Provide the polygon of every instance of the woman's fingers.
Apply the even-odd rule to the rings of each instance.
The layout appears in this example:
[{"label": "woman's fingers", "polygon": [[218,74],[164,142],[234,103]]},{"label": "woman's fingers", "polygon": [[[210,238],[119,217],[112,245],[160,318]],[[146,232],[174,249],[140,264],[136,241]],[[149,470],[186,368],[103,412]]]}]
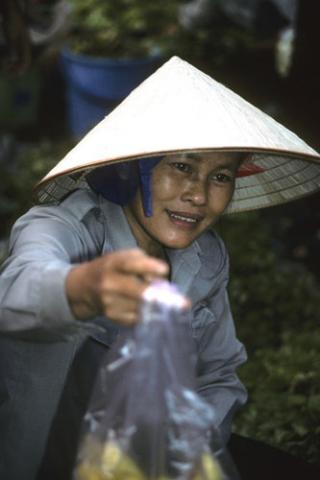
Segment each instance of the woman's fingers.
[{"label": "woman's fingers", "polygon": [[122,295],[112,294],[106,294],[103,301],[103,310],[104,315],[113,320],[121,324],[126,325],[131,325],[137,322],[139,318],[140,304],[140,300],[136,299],[132,299]]},{"label": "woman's fingers", "polygon": [[138,275],[144,277],[163,277],[168,274],[169,268],[167,264],[163,261],[147,255],[140,249],[129,250],[116,252],[112,255],[106,255],[107,267],[125,273]]},{"label": "woman's fingers", "polygon": [[139,308],[145,288],[156,278],[162,278],[168,274],[169,268],[165,262],[149,256],[139,249],[115,251],[103,256],[76,266],[69,272],[66,282],[66,291],[71,310],[78,319],[87,319],[101,313],[108,316],[111,320],[126,324],[131,324],[137,321]]},{"label": "woman's fingers", "polygon": [[100,293],[101,297],[105,297],[107,295],[113,296],[120,295],[124,297],[128,297],[130,299],[138,299],[142,297],[143,292],[148,285],[148,284],[143,278],[136,275],[119,273],[113,271],[103,278],[100,285]]},{"label": "woman's fingers", "polygon": [[129,325],[137,322],[138,320],[140,306],[144,291],[151,281],[157,278],[162,278],[168,274],[169,267],[165,262],[149,256],[139,249],[119,251],[104,257],[105,263],[100,288],[100,296],[101,306],[104,313],[109,318],[122,324]]}]

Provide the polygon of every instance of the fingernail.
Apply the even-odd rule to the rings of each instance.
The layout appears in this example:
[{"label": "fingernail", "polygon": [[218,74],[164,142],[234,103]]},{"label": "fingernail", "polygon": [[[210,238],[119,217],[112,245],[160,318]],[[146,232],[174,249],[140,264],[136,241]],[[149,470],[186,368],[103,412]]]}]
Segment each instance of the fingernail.
[{"label": "fingernail", "polygon": [[159,263],[158,266],[157,270],[159,273],[163,273],[163,274],[167,272],[168,270],[168,266],[164,263]]}]

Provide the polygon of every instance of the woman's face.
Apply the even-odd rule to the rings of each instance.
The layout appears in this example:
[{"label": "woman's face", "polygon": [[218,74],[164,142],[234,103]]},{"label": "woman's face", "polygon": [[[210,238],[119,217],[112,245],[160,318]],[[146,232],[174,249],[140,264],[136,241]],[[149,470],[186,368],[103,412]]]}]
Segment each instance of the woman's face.
[{"label": "woman's face", "polygon": [[138,191],[131,203],[125,207],[126,215],[134,235],[140,247],[150,254],[155,254],[159,245],[171,248],[186,248],[211,225],[215,223],[227,207],[232,197],[234,189],[235,176],[240,163],[241,154],[221,153],[211,153],[209,154],[189,154],[166,156],[161,161],[154,169],[152,173],[152,200],[153,214],[150,218],[144,215],[141,192]]}]

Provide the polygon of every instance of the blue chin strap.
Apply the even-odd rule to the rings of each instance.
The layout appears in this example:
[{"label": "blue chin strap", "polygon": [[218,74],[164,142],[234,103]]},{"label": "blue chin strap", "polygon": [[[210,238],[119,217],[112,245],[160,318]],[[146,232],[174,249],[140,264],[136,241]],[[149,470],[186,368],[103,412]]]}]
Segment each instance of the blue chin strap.
[{"label": "blue chin strap", "polygon": [[116,164],[104,166],[93,170],[86,177],[88,184],[95,192],[100,194],[108,200],[121,206],[127,205],[134,197],[140,185],[141,190],[144,213],[146,217],[152,216],[152,197],[151,180],[153,168],[161,161],[162,157],[148,157],[136,161],[124,162]]},{"label": "blue chin strap", "polygon": [[151,183],[152,171],[155,166],[161,161],[162,157],[151,157],[143,159],[138,160],[139,169],[140,183],[142,193],[142,197],[144,213],[146,217],[151,217],[153,213],[152,200],[152,190]]}]

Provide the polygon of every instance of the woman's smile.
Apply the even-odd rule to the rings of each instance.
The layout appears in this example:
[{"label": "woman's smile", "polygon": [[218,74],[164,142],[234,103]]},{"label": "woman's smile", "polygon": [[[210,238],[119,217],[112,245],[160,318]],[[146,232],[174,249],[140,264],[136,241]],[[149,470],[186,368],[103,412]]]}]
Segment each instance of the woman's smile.
[{"label": "woman's smile", "polygon": [[204,216],[199,214],[186,212],[182,211],[174,211],[167,209],[168,216],[172,223],[178,227],[182,228],[191,229],[196,228],[199,223],[203,220]]}]

